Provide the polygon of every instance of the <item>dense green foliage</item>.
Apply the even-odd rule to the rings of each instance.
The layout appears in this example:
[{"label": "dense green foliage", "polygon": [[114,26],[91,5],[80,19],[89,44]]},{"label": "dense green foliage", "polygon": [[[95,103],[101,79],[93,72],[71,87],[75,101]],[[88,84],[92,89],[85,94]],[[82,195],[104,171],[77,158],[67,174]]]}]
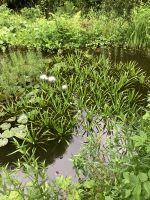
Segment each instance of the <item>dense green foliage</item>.
[{"label": "dense green foliage", "polygon": [[139,5],[144,2],[145,3],[149,1],[147,0],[133,0],[127,1],[129,0],[124,0],[123,2],[120,0],[112,1],[114,0],[66,0],[22,0],[23,1],[15,0],[4,0],[1,2],[6,3],[7,3],[9,7],[17,10],[24,7],[28,6],[29,7],[37,5],[40,6],[41,10],[46,13],[51,12],[49,11],[54,12],[60,8],[60,7],[67,8],[73,7],[77,10],[82,10],[87,11],[92,8],[96,9],[94,10],[104,9],[107,11],[115,11],[120,14],[121,14],[124,12],[130,12],[131,9],[137,5]]},{"label": "dense green foliage", "polygon": [[[94,59],[91,55],[83,54],[77,51],[76,55],[62,56],[55,57],[51,60],[45,59],[45,66],[40,58],[41,57],[30,52],[25,55],[23,61],[21,54],[10,54],[13,60],[4,59],[9,67],[9,61],[13,64],[10,69],[3,64],[1,78],[1,96],[3,100],[7,99],[8,103],[7,104],[4,100],[3,111],[0,115],[4,117],[0,120],[2,130],[7,132],[10,136],[8,137],[14,136],[14,127],[19,127],[18,124],[27,124],[27,132],[29,132],[27,141],[35,145],[43,143],[43,142],[58,138],[62,140],[72,132],[74,127],[77,122],[77,116],[78,111],[83,109],[92,111],[91,115],[97,114],[101,112],[103,113],[101,117],[108,117],[112,113],[110,117],[114,115],[127,113],[129,115],[136,111],[136,101],[138,98],[138,94],[135,89],[135,85],[140,83],[141,87],[146,87],[146,76],[139,70],[135,70],[135,66],[131,63],[124,65],[111,64],[108,60],[103,57],[98,57]],[[51,78],[47,80],[40,80],[40,71]],[[23,117],[23,123],[17,120],[22,114],[28,117]],[[14,101],[10,103],[9,98],[11,98],[15,97]],[[3,137],[6,133],[2,132],[2,139],[7,137]],[[32,69],[36,63],[36,71]],[[10,91],[10,84],[13,86]],[[10,121],[11,117],[15,120]],[[54,82],[50,80],[54,78]],[[11,125],[13,128],[10,129]]]},{"label": "dense green foliage", "polygon": [[[78,51],[76,54],[70,54],[66,56],[60,55],[49,58],[42,58],[40,53],[26,52],[23,56],[18,52],[5,56],[3,62],[9,63],[8,57],[11,57],[12,69],[15,79],[13,81],[19,84],[19,80],[23,81],[20,95],[10,105],[8,97],[3,103],[3,111],[1,114],[1,125],[8,131],[12,132],[10,126],[6,128],[6,123],[13,124],[13,128],[18,126],[20,123],[26,126],[27,130],[25,139],[20,145],[16,138],[16,135],[12,135],[18,151],[22,154],[22,158],[17,165],[14,174],[17,170],[24,169],[23,174],[32,180],[23,185],[19,184],[20,180],[13,180],[13,176],[6,170],[2,169],[4,178],[1,184],[1,199],[11,199],[14,197],[19,200],[26,198],[31,199],[72,199],[81,200],[86,198],[91,199],[100,199],[105,200],[112,199],[116,200],[131,199],[149,199],[149,166],[150,162],[149,153],[149,109],[143,117],[144,108],[140,99],[139,92],[136,87],[137,83],[142,88],[149,87],[144,73],[140,70],[135,68],[134,63],[122,64],[112,64],[103,56],[93,57],[92,55]],[[48,181],[44,165],[40,165],[34,154],[37,146],[44,148],[44,144],[50,140],[58,139],[67,141],[75,126],[80,124],[89,135],[88,140],[79,154],[73,158],[73,163],[79,177],[84,174],[86,180],[82,180],[77,184],[73,183],[70,178],[58,177],[51,185]],[[29,62],[34,66],[36,57],[37,67],[40,71],[34,72],[28,80],[29,86],[23,79],[25,75],[29,76],[30,70]],[[1,87],[1,94],[18,95],[18,85],[14,84],[12,90],[8,89],[4,90],[5,86]],[[3,76],[11,72],[9,67],[2,71]],[[19,77],[17,68],[26,62],[26,68],[19,67]],[[86,112],[86,116],[82,116],[83,108]],[[12,77],[8,76],[8,83]],[[20,130],[19,135],[24,134]],[[3,139],[3,132],[0,139]],[[6,86],[10,85],[4,82]],[[20,118],[21,114],[25,116]],[[98,130],[95,132],[95,126]],[[5,132],[5,138],[8,138]],[[22,87],[24,91],[22,94]],[[31,150],[33,154],[31,157]]]},{"label": "dense green foliage", "polygon": [[[11,142],[16,146],[16,152],[21,154],[20,159],[16,162],[14,171],[9,170],[9,165],[1,167],[0,182],[0,200],[24,200],[53,200],[57,199],[68,200],[150,200],[150,95],[148,95],[148,106],[145,108],[145,100],[149,91],[149,79],[142,70],[137,68],[135,63],[117,64],[112,62],[103,55],[97,56],[86,51],[74,50],[78,48],[89,48],[116,46],[139,48],[149,51],[150,45],[150,3],[146,0],[133,0],[127,1],[115,0],[34,0],[30,1],[6,0],[0,2],[0,47],[2,51],[0,57],[0,148]],[[59,176],[50,183],[46,173],[46,163],[37,158],[37,148],[46,150],[45,146],[52,140],[57,142],[58,146],[63,142],[68,145],[73,135],[78,133],[78,127],[82,128],[81,134],[87,134],[87,140],[78,155],[72,156],[72,162],[79,180],[75,183],[68,177]],[[17,173],[21,173],[26,182],[22,183]],[[48,50],[57,54],[47,55]],[[73,54],[70,49],[74,49]]]},{"label": "dense green foliage", "polygon": [[126,118],[118,123],[111,121],[109,125],[109,129],[111,129],[112,136],[106,135],[107,139],[104,145],[102,145],[103,136],[93,134],[89,139],[87,144],[82,148],[80,154],[74,157],[74,164],[79,174],[84,174],[87,178],[87,180],[93,180],[93,184],[90,189],[83,194],[83,200],[85,195],[89,199],[93,200],[93,195],[97,199],[108,199],[121,200],[128,199],[139,200],[150,199],[150,147],[149,120],[150,118],[149,107],[145,114],[142,118],[134,115],[130,124],[126,124]]},{"label": "dense green foliage", "polygon": [[46,49],[70,48],[89,47],[93,47],[111,45],[121,45],[133,47],[150,48],[150,29],[149,31],[150,21],[149,17],[150,9],[148,6],[143,5],[143,6],[133,9],[129,20],[122,16],[119,17],[112,13],[108,15],[101,11],[95,12],[91,10],[88,14],[84,14],[83,15],[81,11],[70,14],[61,10],[52,15],[47,19],[43,16],[38,8],[25,9],[21,10],[21,13],[15,13],[9,10],[4,6],[0,6],[0,26],[1,30],[0,35],[0,46],[2,50],[11,47]]}]

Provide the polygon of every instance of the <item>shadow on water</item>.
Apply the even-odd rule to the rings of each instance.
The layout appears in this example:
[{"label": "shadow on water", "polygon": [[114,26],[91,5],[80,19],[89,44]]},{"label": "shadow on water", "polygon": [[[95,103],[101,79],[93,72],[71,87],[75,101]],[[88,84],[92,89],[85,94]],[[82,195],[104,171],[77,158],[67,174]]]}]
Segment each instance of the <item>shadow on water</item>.
[{"label": "shadow on water", "polygon": [[123,63],[134,62],[138,65],[136,66],[142,69],[142,70],[146,72],[147,76],[150,76],[150,55],[145,54],[142,50],[136,50],[117,48],[112,48],[108,51],[108,50],[106,51],[105,49],[105,52],[110,52],[108,54],[109,59],[114,63],[118,63],[121,62]]},{"label": "shadow on water", "polygon": [[[36,148],[36,157],[39,157],[40,162],[41,161],[45,160],[46,164],[47,165],[48,165],[54,162],[56,158],[62,158],[62,157],[66,150],[68,146],[68,144],[67,143],[62,141],[63,142],[58,142],[56,139],[55,141],[51,141],[45,144],[44,149],[43,149],[39,147]],[[20,158],[21,158],[21,154],[19,153],[10,154],[15,151],[16,151],[15,145],[13,143],[9,142],[6,146],[0,148],[1,151],[0,156],[0,164],[5,164],[9,163],[10,167],[14,164],[12,163],[16,161]]]}]

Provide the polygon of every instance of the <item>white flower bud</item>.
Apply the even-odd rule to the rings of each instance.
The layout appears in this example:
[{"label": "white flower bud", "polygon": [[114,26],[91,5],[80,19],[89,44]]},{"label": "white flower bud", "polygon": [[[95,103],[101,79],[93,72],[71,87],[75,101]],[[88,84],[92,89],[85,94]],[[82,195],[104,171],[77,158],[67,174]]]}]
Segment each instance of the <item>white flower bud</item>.
[{"label": "white flower bud", "polygon": [[40,79],[43,80],[47,80],[48,79],[47,75],[43,74],[41,76],[40,74]]},{"label": "white flower bud", "polygon": [[50,82],[55,82],[56,80],[57,79],[53,76],[49,76],[47,80]]},{"label": "white flower bud", "polygon": [[62,88],[62,90],[65,90],[69,87],[67,85],[63,85]]}]

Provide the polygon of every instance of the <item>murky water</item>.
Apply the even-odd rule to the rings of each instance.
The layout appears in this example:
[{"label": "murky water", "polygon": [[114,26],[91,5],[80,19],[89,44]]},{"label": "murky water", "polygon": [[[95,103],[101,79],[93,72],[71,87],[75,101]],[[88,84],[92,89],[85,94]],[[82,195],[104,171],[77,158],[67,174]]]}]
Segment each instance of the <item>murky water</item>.
[{"label": "murky water", "polygon": [[[70,142],[70,143],[69,147],[65,142],[58,143],[57,141],[49,142],[46,147],[46,151],[41,150],[43,149],[38,149],[37,151],[37,155],[39,156],[41,160],[45,160],[46,162],[48,175],[52,180],[57,174],[62,174],[66,176],[72,176],[76,181],[76,177],[75,172],[73,169],[72,163],[70,161],[71,156],[78,153],[81,147],[85,140],[85,137],[82,137],[82,133],[78,136],[74,136]],[[109,50],[99,49],[93,50],[89,50],[89,53],[96,55],[103,53],[108,56],[111,61],[117,63],[121,61],[123,63],[132,61],[136,62],[138,67],[140,67],[145,71],[148,76],[150,76],[150,56],[149,56],[145,54],[141,51],[133,50],[124,50],[120,48],[113,48]],[[19,154],[13,154],[9,156],[8,154],[14,151],[15,149],[13,145],[11,144],[6,145],[8,146],[2,147],[0,149],[1,153],[0,154],[0,161],[1,165],[5,163],[9,162],[11,167],[13,168],[13,162],[14,162],[19,158]]]}]

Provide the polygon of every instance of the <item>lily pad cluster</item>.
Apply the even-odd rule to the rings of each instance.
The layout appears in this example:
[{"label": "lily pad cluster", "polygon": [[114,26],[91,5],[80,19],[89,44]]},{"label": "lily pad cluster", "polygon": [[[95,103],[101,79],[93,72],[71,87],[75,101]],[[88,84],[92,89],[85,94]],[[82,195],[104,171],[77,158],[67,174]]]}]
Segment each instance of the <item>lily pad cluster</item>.
[{"label": "lily pad cluster", "polygon": [[16,121],[16,117],[12,117],[7,120],[8,121],[0,125],[0,129],[3,131],[0,134],[0,147],[7,145],[9,141],[8,139],[14,137],[16,137],[20,139],[24,139],[27,133],[27,126],[26,124],[28,120],[27,116],[24,114],[23,114],[19,116],[17,120],[17,126],[13,127],[12,126],[12,122]]}]

